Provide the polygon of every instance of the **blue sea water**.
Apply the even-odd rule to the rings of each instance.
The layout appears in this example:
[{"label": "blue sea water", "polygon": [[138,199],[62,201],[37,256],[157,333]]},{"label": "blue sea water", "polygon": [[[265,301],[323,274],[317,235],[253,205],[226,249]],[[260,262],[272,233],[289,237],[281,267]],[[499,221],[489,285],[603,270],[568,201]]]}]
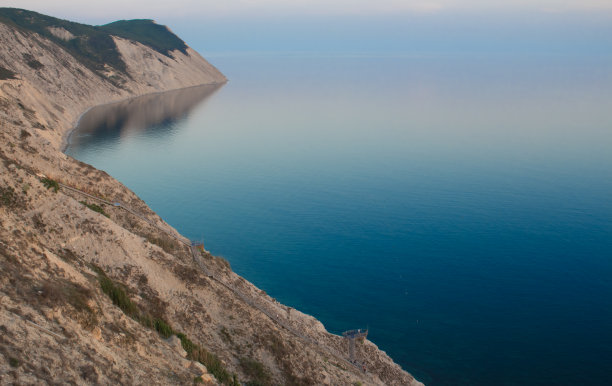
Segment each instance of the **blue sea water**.
[{"label": "blue sea water", "polygon": [[[105,170],[131,188],[172,225],[189,238],[203,240],[207,249],[230,260],[233,269],[282,302],[319,318],[332,333],[369,326],[369,338],[418,379],[429,385],[612,384],[612,61],[610,57],[406,56],[243,55],[214,56],[212,61],[231,81],[222,87],[199,88],[92,111],[74,135],[67,154]],[[101,127],[94,122],[106,116]]]}]

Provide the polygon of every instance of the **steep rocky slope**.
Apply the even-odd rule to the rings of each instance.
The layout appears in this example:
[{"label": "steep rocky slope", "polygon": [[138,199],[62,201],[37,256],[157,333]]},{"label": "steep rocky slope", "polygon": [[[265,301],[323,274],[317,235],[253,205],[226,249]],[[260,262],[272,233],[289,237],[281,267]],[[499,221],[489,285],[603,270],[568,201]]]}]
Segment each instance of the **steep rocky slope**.
[{"label": "steep rocky slope", "polygon": [[[0,384],[72,383],[77,384],[186,384],[194,382],[235,384],[239,381],[254,384],[419,384],[370,341],[357,344],[357,355],[367,368],[367,372],[347,362],[347,341],[328,333],[316,319],[286,307],[232,272],[227,262],[194,247],[146,206],[136,195],[107,174],[61,153],[63,141],[80,114],[92,106],[148,93],[227,81],[223,75],[189,47],[171,50],[156,49],[149,40],[110,36],[121,60],[93,65],[57,42],[88,39],[88,29],[47,18],[43,26],[50,35],[0,17]],[[41,15],[17,12],[31,22]]]}]

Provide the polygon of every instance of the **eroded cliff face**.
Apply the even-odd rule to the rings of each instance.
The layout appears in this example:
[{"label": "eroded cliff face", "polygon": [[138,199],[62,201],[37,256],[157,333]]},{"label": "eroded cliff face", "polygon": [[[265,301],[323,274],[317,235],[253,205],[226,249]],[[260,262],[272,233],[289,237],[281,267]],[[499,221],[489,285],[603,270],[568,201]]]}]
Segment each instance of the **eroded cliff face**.
[{"label": "eroded cliff face", "polygon": [[[149,209],[135,194],[105,173],[61,153],[63,141],[81,113],[92,106],[148,93],[227,81],[221,73],[191,49],[165,56],[142,44],[120,38],[113,38],[127,66],[127,74],[109,68],[105,74],[94,73],[55,43],[39,35],[0,23],[0,66],[16,74],[0,82],[0,384],[15,383],[187,384],[196,381],[231,384],[237,380],[273,384],[419,384],[369,341],[357,344],[357,357],[366,364],[367,373],[347,362],[348,344],[342,338],[328,333],[316,319],[284,306],[231,271],[226,261],[189,247],[189,242]],[[164,336],[181,331],[183,344]],[[199,359],[209,364],[209,373],[195,362]],[[186,339],[198,346],[198,351],[188,345]],[[101,202],[121,202],[121,207]],[[169,334],[160,321],[172,328]],[[70,40],[70,34],[55,31]],[[127,294],[126,300],[116,293]]]}]

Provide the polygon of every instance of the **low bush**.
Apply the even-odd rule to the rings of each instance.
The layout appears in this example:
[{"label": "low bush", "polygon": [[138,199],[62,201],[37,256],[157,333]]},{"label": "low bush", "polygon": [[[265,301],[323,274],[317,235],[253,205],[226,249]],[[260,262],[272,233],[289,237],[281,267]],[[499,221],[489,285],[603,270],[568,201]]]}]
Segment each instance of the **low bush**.
[{"label": "low bush", "polygon": [[153,320],[154,329],[164,338],[168,338],[173,335],[174,335],[174,332],[171,326],[166,322],[162,319],[157,318]]},{"label": "low bush", "polygon": [[102,207],[96,204],[90,204],[84,201],[81,201],[79,202],[88,208],[93,211],[101,214],[107,217],[108,218],[109,216],[104,210]]},{"label": "low bush", "polygon": [[129,297],[125,291],[121,286],[115,284],[111,279],[104,275],[99,278],[100,285],[103,292],[110,298],[113,303],[117,306],[126,314],[136,319],[139,315],[139,311],[137,306]]},{"label": "low bush", "polygon": [[151,236],[147,236],[147,240],[151,243],[157,245],[161,248],[166,252],[171,254],[174,250],[174,243],[170,240],[166,238]]},{"label": "low bush", "polygon": [[15,190],[11,187],[0,187],[0,206],[5,206],[10,207],[14,205],[16,201],[16,197]]},{"label": "low bush", "polygon": [[52,179],[48,178],[45,178],[41,179],[41,181],[46,188],[49,189],[53,189],[56,193],[58,192],[60,188],[58,182]]},{"label": "low bush", "polygon": [[60,305],[70,305],[76,311],[77,319],[84,328],[89,330],[93,329],[98,322],[97,316],[95,310],[90,307],[88,303],[92,293],[89,289],[77,283],[66,280],[58,280],[56,281],[48,281],[44,282],[38,291],[41,301],[49,307],[54,307]]},{"label": "low bush", "polygon": [[241,384],[237,380],[235,374],[230,374],[225,368],[217,356],[209,352],[201,346],[194,343],[184,334],[180,332],[176,334],[181,341],[183,349],[188,353],[188,358],[192,360],[197,361],[205,365],[208,371],[218,380],[222,383],[228,385],[237,385]]},{"label": "low bush", "polygon": [[121,286],[110,279],[100,267],[92,264],[92,268],[98,275],[98,279],[103,292],[127,315],[131,317],[145,327],[150,328],[158,332],[161,337],[167,338],[175,334],[181,341],[182,346],[188,354],[188,358],[192,360],[197,361],[205,365],[209,372],[221,383],[225,385],[236,386],[241,385],[235,374],[228,372],[218,357],[199,345],[194,343],[183,333],[175,331],[169,323],[160,318],[153,318],[146,313],[141,312],[137,305],[131,300],[126,292]]},{"label": "low bush", "polygon": [[20,365],[20,361],[17,358],[11,357],[9,359],[9,364],[10,366],[15,368],[19,366]]},{"label": "low bush", "polygon": [[209,352],[199,345],[195,345],[195,348],[189,353],[188,351],[188,358],[192,360],[197,361],[205,365],[207,369],[217,380],[226,385],[236,386],[240,385],[235,376],[235,375],[228,372],[220,360],[216,355]]},{"label": "low bush", "polygon": [[268,371],[263,364],[255,360],[248,358],[240,358],[240,365],[244,372],[251,380],[246,384],[253,386],[258,385],[269,385],[271,382],[271,377]]}]

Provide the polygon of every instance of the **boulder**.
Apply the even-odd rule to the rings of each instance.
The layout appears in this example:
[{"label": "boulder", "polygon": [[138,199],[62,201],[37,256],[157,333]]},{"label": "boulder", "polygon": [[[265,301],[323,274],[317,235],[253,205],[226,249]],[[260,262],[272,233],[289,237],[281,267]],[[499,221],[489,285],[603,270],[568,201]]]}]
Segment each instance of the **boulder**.
[{"label": "boulder", "polygon": [[187,357],[187,352],[183,349],[181,341],[176,335],[172,335],[171,337],[166,340],[166,341],[171,347],[174,350],[178,353],[183,357]]},{"label": "boulder", "polygon": [[199,376],[204,379],[204,376],[209,374],[208,373],[207,368],[202,364],[198,362],[194,361],[192,361],[190,366],[189,368],[197,378]]}]

